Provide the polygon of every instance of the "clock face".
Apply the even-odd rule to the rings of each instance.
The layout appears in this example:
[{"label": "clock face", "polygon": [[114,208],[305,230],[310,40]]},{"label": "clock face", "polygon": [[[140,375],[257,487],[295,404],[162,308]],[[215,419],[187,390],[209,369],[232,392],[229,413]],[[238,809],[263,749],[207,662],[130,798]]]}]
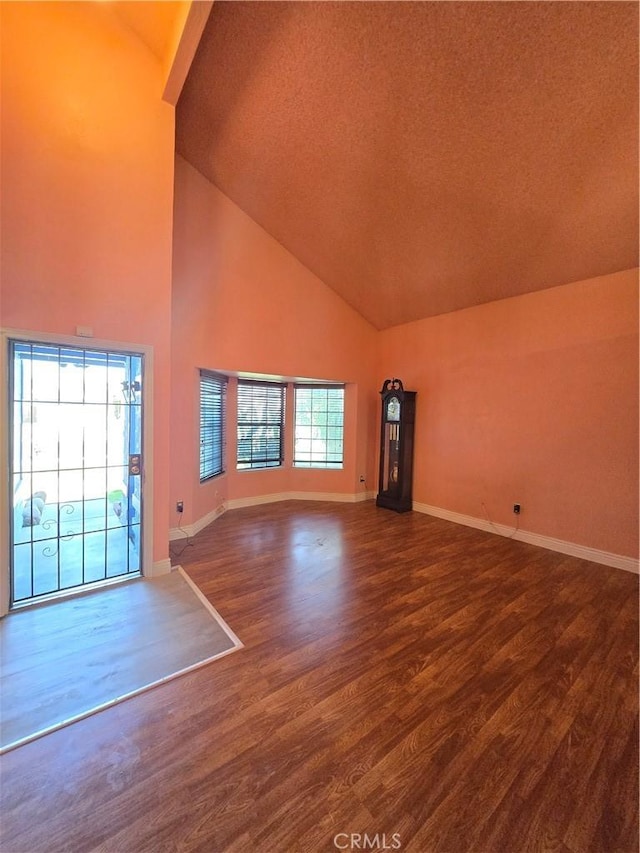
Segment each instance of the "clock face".
[{"label": "clock face", "polygon": [[386,417],[387,421],[391,421],[398,422],[400,419],[400,402],[398,398],[393,395],[389,400],[387,404]]}]

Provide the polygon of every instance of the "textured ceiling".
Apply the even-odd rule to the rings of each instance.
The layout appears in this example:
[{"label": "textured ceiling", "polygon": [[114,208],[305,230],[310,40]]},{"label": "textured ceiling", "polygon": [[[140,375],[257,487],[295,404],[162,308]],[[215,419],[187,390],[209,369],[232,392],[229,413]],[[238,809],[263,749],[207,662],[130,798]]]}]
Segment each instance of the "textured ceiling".
[{"label": "textured ceiling", "polygon": [[294,255],[378,328],[637,266],[638,251],[638,4],[611,2],[426,2],[422,3],[312,2],[215,2],[177,108],[177,150]]}]

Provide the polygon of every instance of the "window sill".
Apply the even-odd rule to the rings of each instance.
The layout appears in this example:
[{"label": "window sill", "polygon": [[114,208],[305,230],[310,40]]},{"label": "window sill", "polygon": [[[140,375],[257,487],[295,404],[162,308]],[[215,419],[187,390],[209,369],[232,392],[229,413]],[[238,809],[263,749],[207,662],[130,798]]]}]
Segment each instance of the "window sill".
[{"label": "window sill", "polygon": [[259,467],[245,468],[240,468],[236,467],[235,472],[240,474],[270,471],[280,471],[288,467],[284,465],[280,465],[278,466]]},{"label": "window sill", "polygon": [[341,471],[345,469],[343,464],[337,465],[328,465],[309,463],[294,463],[292,467],[296,469],[305,470],[337,471]]},{"label": "window sill", "polygon": [[214,474],[204,479],[199,479],[199,483],[202,487],[214,481],[218,481],[226,477],[228,472],[226,470],[216,474]]}]

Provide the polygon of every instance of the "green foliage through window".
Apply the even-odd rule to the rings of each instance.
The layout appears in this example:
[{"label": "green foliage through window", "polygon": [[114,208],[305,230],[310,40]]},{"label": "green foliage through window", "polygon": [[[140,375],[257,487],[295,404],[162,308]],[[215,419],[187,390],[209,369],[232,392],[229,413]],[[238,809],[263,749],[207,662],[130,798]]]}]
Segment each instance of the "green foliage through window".
[{"label": "green foliage through window", "polygon": [[295,385],[294,465],[300,467],[343,468],[344,414],[344,386],[325,386]]},{"label": "green foliage through window", "polygon": [[237,452],[237,469],[280,467],[283,460],[283,448],[285,397],[286,386],[281,384],[238,380]]}]

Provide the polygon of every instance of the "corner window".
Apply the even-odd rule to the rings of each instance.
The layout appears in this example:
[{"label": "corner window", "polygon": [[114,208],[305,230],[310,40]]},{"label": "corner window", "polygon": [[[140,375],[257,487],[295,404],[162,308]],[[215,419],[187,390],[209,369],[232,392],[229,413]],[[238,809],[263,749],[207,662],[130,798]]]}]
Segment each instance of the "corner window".
[{"label": "corner window", "polygon": [[294,465],[299,467],[343,468],[344,409],[344,386],[324,386],[296,385],[294,408],[295,412],[294,437]]},{"label": "corner window", "polygon": [[200,374],[200,483],[224,472],[225,440],[225,416],[227,379],[201,369]]},{"label": "corner window", "polygon": [[268,383],[238,380],[237,453],[237,469],[268,468],[281,466],[283,461],[283,451],[285,396],[286,385],[277,383]]}]

